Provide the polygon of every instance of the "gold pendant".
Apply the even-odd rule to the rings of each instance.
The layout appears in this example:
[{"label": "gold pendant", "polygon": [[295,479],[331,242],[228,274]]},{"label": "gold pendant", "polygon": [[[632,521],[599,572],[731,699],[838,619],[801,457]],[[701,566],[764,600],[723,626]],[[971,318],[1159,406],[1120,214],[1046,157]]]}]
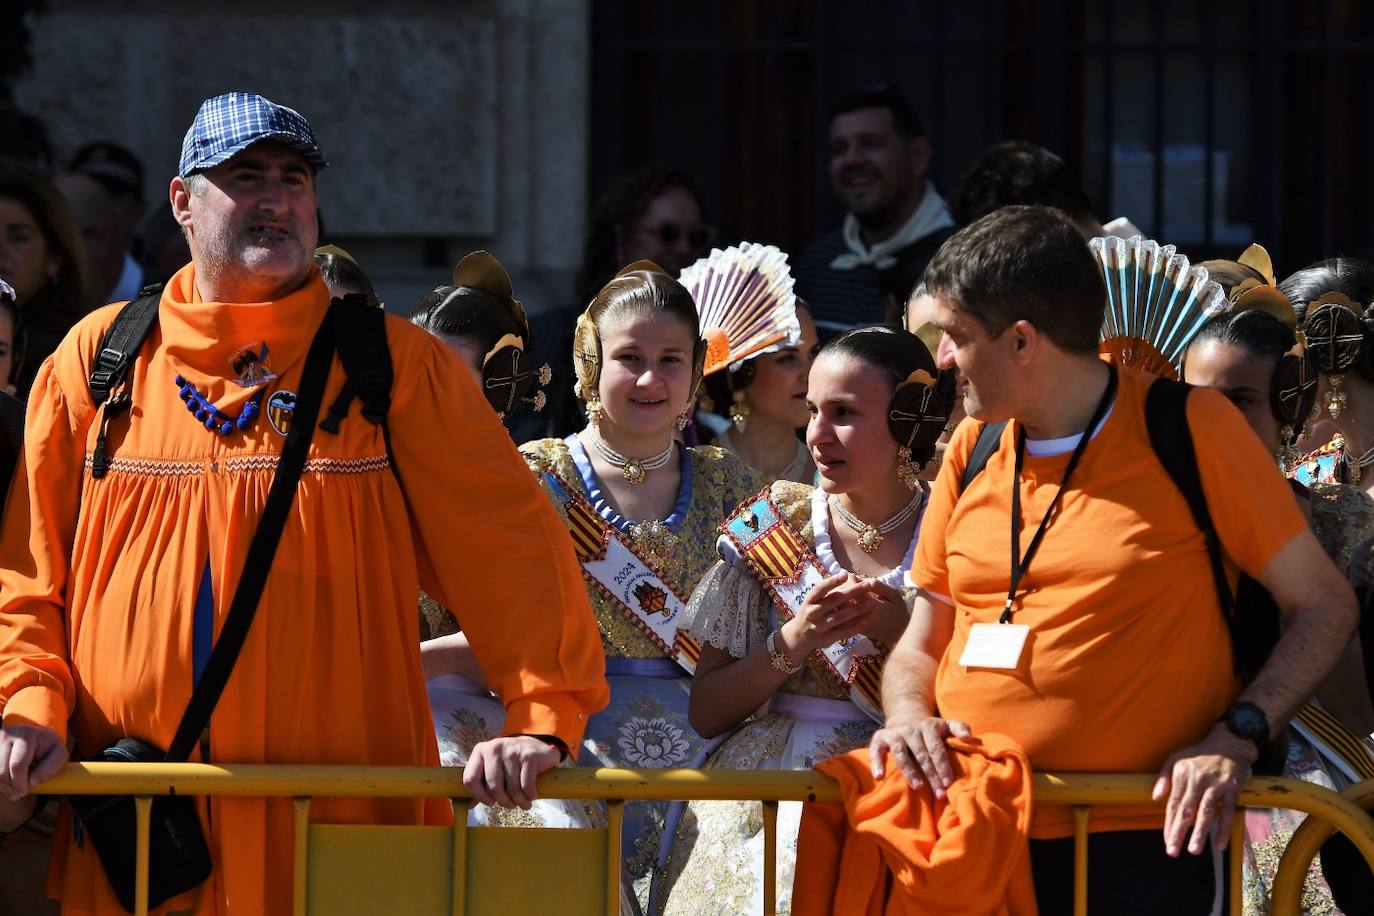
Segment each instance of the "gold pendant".
[{"label": "gold pendant", "polygon": [[880,548],[884,540],[882,534],[873,525],[867,525],[860,534],[858,540],[859,547],[864,551],[871,554]]},{"label": "gold pendant", "polygon": [[655,564],[661,564],[677,545],[679,538],[660,520],[655,519],[647,522],[642,522],[632,527],[630,531],[631,536],[648,560]]},{"label": "gold pendant", "polygon": [[630,459],[622,469],[622,476],[629,484],[638,484],[643,482],[647,476],[646,472],[638,459]]}]

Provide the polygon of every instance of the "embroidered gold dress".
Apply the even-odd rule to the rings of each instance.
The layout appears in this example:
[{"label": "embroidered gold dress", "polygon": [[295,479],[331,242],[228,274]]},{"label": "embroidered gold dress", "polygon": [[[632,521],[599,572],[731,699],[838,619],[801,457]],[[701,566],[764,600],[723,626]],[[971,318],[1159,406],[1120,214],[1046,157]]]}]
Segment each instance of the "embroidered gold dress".
[{"label": "embroidered gold dress", "polygon": [[[687,766],[707,745],[690,726],[686,714],[691,680],[623,610],[615,605],[597,587],[587,589],[600,631],[611,692],[610,706],[590,719],[578,761],[581,766],[652,768]],[[714,548],[719,523],[760,487],[754,472],[736,457],[715,446],[682,447],[684,471],[675,508],[666,521],[678,541],[659,568],[662,576],[682,597],[688,595],[717,558]],[[619,516],[607,502],[579,440],[573,435],[564,440],[545,439],[523,444],[520,450],[566,524],[567,508],[545,473],[552,472],[563,486],[585,496],[604,520],[624,531],[633,523]],[[642,905],[646,905],[666,809],[665,804],[639,804],[626,807],[622,848],[625,873]]]},{"label": "embroidered gold dress", "polygon": [[[707,769],[809,769],[819,761],[866,745],[879,725],[849,699],[849,691],[814,654],[800,672],[790,676],[764,707],[727,738],[705,763]],[[662,884],[668,914],[741,914],[762,912],[763,847],[762,806],[759,802],[693,802],[686,805],[669,851]],[[688,605],[689,633],[738,659],[760,647],[779,622],[771,597],[743,559],[724,543],[721,551],[728,556],[702,578]],[[842,570],[832,549],[829,515],[823,493],[813,487],[780,480],[768,487],[774,504],[819,559],[830,576]],[[801,804],[782,803],[777,824],[777,912],[789,913]],[[903,590],[912,550],[908,548],[904,564],[879,579]]]},{"label": "embroidered gold dress", "polygon": [[[778,480],[785,480],[808,485],[815,485],[817,469],[809,451],[804,443],[798,439],[796,451],[790,463],[778,474],[769,473],[757,468],[752,469],[759,475],[761,485],[770,484]],[[732,438],[733,431],[727,428],[715,440],[715,445],[739,457],[739,451]]]},{"label": "embroidered gold dress", "polygon": [[[1353,578],[1360,573],[1367,579],[1374,570],[1350,570],[1351,551],[1362,541],[1374,535],[1374,500],[1360,488],[1339,483],[1313,486],[1309,491],[1310,524],[1315,535],[1337,566]],[[1284,809],[1249,809],[1246,813],[1246,841],[1243,874],[1244,913],[1268,914],[1274,875],[1292,834],[1306,817],[1303,813]],[[1317,745],[1321,738],[1306,725],[1311,712],[1305,712],[1290,726],[1288,755],[1283,775],[1338,791],[1366,776],[1358,770],[1352,770],[1350,762]],[[1303,888],[1303,912],[1315,916],[1339,913],[1317,861],[1313,862]],[[1353,762],[1374,768],[1374,743],[1369,736],[1359,736],[1367,749],[1366,760]]]}]

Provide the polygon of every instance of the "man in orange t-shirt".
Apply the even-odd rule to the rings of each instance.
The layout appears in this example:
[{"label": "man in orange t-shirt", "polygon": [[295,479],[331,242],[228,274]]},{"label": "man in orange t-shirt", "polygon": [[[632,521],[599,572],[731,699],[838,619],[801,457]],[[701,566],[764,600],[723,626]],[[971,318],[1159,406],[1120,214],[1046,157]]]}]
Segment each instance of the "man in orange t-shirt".
[{"label": "man in orange t-shirt", "polygon": [[[1206,837],[1215,827],[1217,852],[1224,848],[1237,795],[1260,751],[1325,677],[1348,640],[1357,618],[1353,594],[1311,533],[1275,464],[1238,412],[1216,392],[1195,390],[1186,407],[1201,480],[1233,582],[1241,569],[1270,590],[1285,619],[1283,636],[1255,680],[1241,692],[1205,544],[1181,493],[1155,455],[1145,426],[1144,401],[1153,377],[1110,366],[1096,354],[1106,292],[1097,267],[1073,225],[1054,210],[1009,206],[972,224],[944,245],[925,274],[943,336],[939,364],[959,367],[968,385],[964,405],[970,417],[955,433],[932,493],[911,575],[920,591],[910,625],[886,664],[883,695],[887,723],[870,745],[876,770],[889,754],[916,786],[925,781],[939,796],[951,778],[943,741],[949,736],[997,732],[1016,740],[1037,770],[1159,772],[1154,795],[1167,809],[1098,808],[1090,824],[1090,907],[1112,913],[1207,912],[1217,891]],[[1042,912],[1067,912],[1072,895],[1072,823],[1066,809],[1037,810],[1031,828],[1032,861]],[[996,452],[962,493],[962,476],[983,423],[1009,419]]]},{"label": "man in orange t-shirt", "polygon": [[[105,426],[87,385],[116,304],[85,317],[39,370],[29,403],[24,458],[0,536],[0,793],[17,800],[64,765],[69,733],[77,753],[89,759],[125,736],[167,748],[199,676],[196,652],[224,622],[281,453],[311,341],[330,307],[330,295],[313,260],[317,240],[316,173],[325,166],[309,124],[298,113],[251,94],[232,93],[205,101],[189,133],[168,195],[193,257],[161,291],[157,325],[128,370],[133,410]],[[442,343],[398,316],[385,316],[385,332],[394,372],[387,418],[391,441],[353,405],[334,434],[317,429],[256,615],[210,723],[199,759],[228,763],[438,765],[438,752],[419,659],[416,599],[421,585],[446,605],[464,607],[463,626],[487,682],[506,704],[505,733],[475,748],[464,779],[479,801],[529,807],[539,775],[579,745],[588,717],[608,702],[601,642],[569,535],[467,370]],[[202,809],[214,871],[208,881],[160,908],[212,913],[276,913],[289,911],[292,891],[291,800],[217,797]],[[90,842],[77,843],[63,825],[55,841],[50,887],[68,913],[122,913]],[[315,823],[422,824],[452,817],[445,800],[318,798],[309,811]],[[346,380],[337,356],[327,375],[323,404],[334,403]],[[227,423],[186,411],[193,388]],[[97,441],[109,456],[108,474],[92,474]]]}]

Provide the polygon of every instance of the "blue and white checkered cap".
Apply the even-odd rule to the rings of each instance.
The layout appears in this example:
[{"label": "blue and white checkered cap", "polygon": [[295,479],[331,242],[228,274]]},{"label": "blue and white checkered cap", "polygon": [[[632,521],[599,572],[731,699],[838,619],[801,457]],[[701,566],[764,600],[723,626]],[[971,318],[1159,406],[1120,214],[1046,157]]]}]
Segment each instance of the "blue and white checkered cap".
[{"label": "blue and white checkered cap", "polygon": [[183,142],[178,175],[183,176],[221,164],[256,142],[270,140],[281,143],[299,152],[316,173],[329,165],[319,151],[312,128],[306,119],[293,109],[278,105],[254,93],[232,92],[206,100],[201,106]]},{"label": "blue and white checkered cap", "polygon": [[17,295],[14,289],[4,280],[0,278],[0,300],[7,299],[11,302],[17,301]]}]

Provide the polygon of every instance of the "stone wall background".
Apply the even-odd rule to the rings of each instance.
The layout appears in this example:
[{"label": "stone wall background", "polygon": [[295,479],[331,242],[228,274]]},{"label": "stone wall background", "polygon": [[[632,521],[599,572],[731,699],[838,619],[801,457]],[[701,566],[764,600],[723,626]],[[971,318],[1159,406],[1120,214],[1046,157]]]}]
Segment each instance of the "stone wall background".
[{"label": "stone wall background", "polygon": [[84,141],[108,139],[132,148],[145,162],[148,206],[162,205],[186,130],[202,99],[229,90],[250,90],[299,110],[310,120],[331,167],[319,177],[321,206],[330,235],[358,258],[392,308],[405,312],[425,289],[446,281],[452,265],[468,250],[485,247],[507,264],[519,295],[533,311],[565,302],[578,261],[587,208],[590,0],[474,0],[377,4],[358,2],[239,3],[195,6],[136,0],[115,6],[90,0],[50,0],[47,13],[34,21],[34,69],[15,87],[18,106],[44,118],[60,162]]}]

